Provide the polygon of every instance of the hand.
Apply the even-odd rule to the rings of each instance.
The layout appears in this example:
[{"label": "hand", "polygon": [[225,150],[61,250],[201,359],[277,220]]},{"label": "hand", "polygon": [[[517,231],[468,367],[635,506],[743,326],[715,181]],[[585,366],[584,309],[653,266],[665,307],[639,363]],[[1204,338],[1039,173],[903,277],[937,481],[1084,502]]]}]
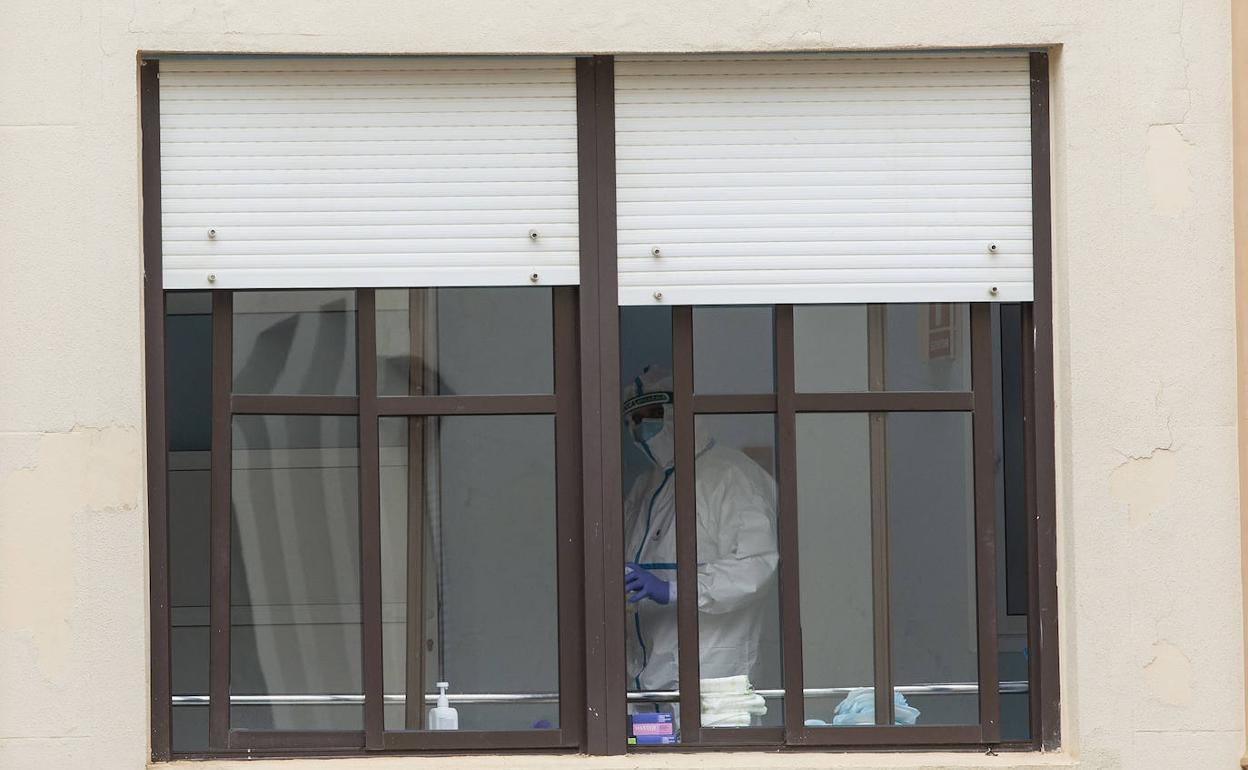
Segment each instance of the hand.
[{"label": "hand", "polygon": [[647,598],[661,605],[669,604],[671,593],[671,586],[669,582],[661,579],[634,563],[627,563],[625,566],[631,570],[625,579],[626,593],[630,594],[628,601],[633,604]]}]

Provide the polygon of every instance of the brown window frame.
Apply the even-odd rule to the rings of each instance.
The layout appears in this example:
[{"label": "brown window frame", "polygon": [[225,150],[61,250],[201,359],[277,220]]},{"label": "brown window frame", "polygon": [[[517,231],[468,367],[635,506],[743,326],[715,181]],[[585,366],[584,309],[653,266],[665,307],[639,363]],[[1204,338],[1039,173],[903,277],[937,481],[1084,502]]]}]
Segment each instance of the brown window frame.
[{"label": "brown window frame", "polygon": [[[996,586],[996,510],[994,480],[992,318],[989,304],[970,304],[971,389],[967,391],[894,391],[884,389],[884,305],[867,305],[868,390],[848,392],[797,392],[795,378],[793,305],[773,305],[775,393],[699,395],[694,386],[693,306],[672,307],[672,327],[677,565],[697,562],[695,475],[681,470],[695,467],[695,420],[701,414],[770,414],[776,418],[781,650],[784,698],[784,727],[705,729],[701,728],[697,592],[695,571],[677,570],[678,663],[681,745],[699,747],[819,747],[836,748],[997,746],[1001,744]],[[962,413],[972,415],[974,492],[979,724],[962,725],[894,726],[889,590],[888,512],[886,504],[885,415],[906,412]],[[797,414],[864,413],[869,416],[874,660],[875,726],[805,727],[805,697],[788,695],[804,691],[797,491]],[[667,746],[640,750],[663,751]]]},{"label": "brown window frame", "polygon": [[[214,748],[204,755],[173,754],[172,747],[164,309],[162,288],[158,56],[140,60],[144,250],[145,408],[148,452],[148,525],[150,538],[151,741],[152,760],[166,761],[176,756],[338,756],[405,751],[580,751],[591,754],[623,754],[626,750],[613,58],[609,55],[576,58],[581,286],[554,289],[556,387],[553,396],[377,396],[375,367],[374,289],[357,289],[358,397],[250,396],[231,393],[231,291],[213,290],[213,439],[211,473],[210,739]],[[555,730],[443,733],[385,730],[381,671],[380,507],[377,495],[377,418],[439,414],[554,414],[559,532],[560,728]],[[795,420],[799,412],[871,412],[871,436],[886,411],[969,411],[973,415],[981,723],[967,726],[896,727],[887,723],[892,708],[887,622],[876,626],[878,725],[808,730],[802,722],[803,697],[785,697],[785,728],[700,729],[696,644],[682,644],[679,653],[683,745],[649,750],[842,748],[856,750],[963,748],[1054,750],[1060,745],[1057,646],[1050,178],[1049,177],[1049,63],[1046,51],[1031,52],[1034,302],[1022,304],[1024,502],[1027,510],[1030,741],[1001,743],[998,725],[996,591],[991,492],[980,482],[991,463],[983,438],[992,436],[991,340],[987,330],[988,305],[972,305],[972,390],[945,393],[870,392],[812,394],[795,392],[792,306],[778,305],[775,312],[776,393],[763,395],[698,395],[693,392],[691,307],[673,308],[677,467],[692,467],[692,426],[697,413],[774,413],[776,415],[783,683],[786,694],[802,690],[799,587],[797,586]],[[357,414],[360,430],[361,599],[363,607],[364,731],[241,731],[228,729],[229,423],[233,414]],[[678,561],[696,560],[692,474],[676,472]],[[678,573],[678,628],[682,639],[697,638],[692,570]],[[873,582],[887,581],[887,545],[873,536]],[[872,502],[873,534],[882,534],[883,507]],[[422,693],[419,666],[406,691]],[[877,617],[888,592],[877,592]]]},{"label": "brown window frame", "polygon": [[[558,584],[560,728],[526,731],[422,731],[409,715],[424,713],[419,704],[425,697],[422,667],[409,665],[420,643],[410,636],[415,625],[409,625],[406,705],[419,699],[410,709],[405,731],[385,730],[382,659],[381,512],[380,512],[378,421],[384,417],[469,416],[469,415],[551,415],[555,421],[556,469],[574,467],[579,454],[578,379],[576,375],[575,289],[556,286],[552,291],[555,393],[541,395],[423,395],[419,377],[410,378],[409,396],[380,396],[377,386],[376,289],[355,289],[357,396],[254,395],[233,392],[233,296],[245,290],[212,290],[212,445],[210,462],[210,547],[209,747],[211,752],[424,750],[425,751],[571,749],[579,745],[580,646],[576,638],[582,626],[576,581],[562,578]],[[357,417],[359,434],[359,491],[364,729],[356,730],[253,730],[230,727],[231,427],[235,415],[312,415]],[[561,575],[580,573],[579,481],[575,473],[556,473],[558,564]],[[409,494],[408,617],[421,617],[420,593],[410,591],[413,580],[420,580],[422,509]],[[422,289],[409,290],[409,317],[414,324],[419,314],[412,312]],[[420,478],[416,454],[409,452],[409,480]]]}]

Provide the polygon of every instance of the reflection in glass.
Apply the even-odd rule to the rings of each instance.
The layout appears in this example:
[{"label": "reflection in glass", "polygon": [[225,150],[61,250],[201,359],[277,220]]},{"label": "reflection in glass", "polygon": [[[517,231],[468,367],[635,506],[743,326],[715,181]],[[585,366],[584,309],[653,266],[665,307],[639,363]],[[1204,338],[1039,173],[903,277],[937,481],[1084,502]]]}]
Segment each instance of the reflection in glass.
[{"label": "reflection in glass", "polygon": [[766,699],[751,690],[782,689],[779,607],[776,575],[779,558],[776,535],[775,418],[769,414],[698,415],[695,425],[698,453],[696,469],[698,563],[697,567],[702,723],[704,727],[782,726],[783,699]]},{"label": "reflection in glass", "polygon": [[[676,581],[674,500],[671,468],[672,434],[669,426],[673,405],[659,402],[623,414],[621,463],[624,497],[623,508],[626,563],[638,563],[655,580],[670,584]],[[675,603],[669,599],[666,605],[635,595],[636,602],[625,602],[626,689],[640,695],[677,689],[678,643],[675,625]],[[638,381],[646,394],[671,392],[672,316],[670,307],[621,307],[620,312],[620,345],[621,405],[638,395]],[[675,731],[679,729],[679,702],[648,700],[629,700],[629,714],[670,714]],[[647,447],[641,441],[642,419],[657,420],[665,426],[662,434],[646,439]],[[657,532],[662,541],[644,548],[648,532]]]},{"label": "reflection in glass", "polygon": [[896,304],[884,306],[885,389],[892,391],[950,391],[969,390],[971,386],[970,365],[970,305],[934,303],[930,304]]},{"label": "reflection in glass", "polygon": [[[173,292],[166,294],[166,371],[168,522],[170,612],[171,616],[170,663],[172,695],[201,695],[208,692],[209,512],[211,425],[211,295],[206,292]],[[175,752],[207,751],[207,707],[179,705],[172,710],[172,747]]]},{"label": "reflection in glass", "polygon": [[794,306],[795,381],[798,392],[841,392],[877,389],[871,386],[868,375],[872,345],[882,352],[880,364],[885,391],[964,391],[970,389],[969,304],[927,304],[849,305],[822,305]]},{"label": "reflection in glass", "polygon": [[235,291],[233,296],[233,388],[235,393],[269,395],[352,395],[356,393],[356,361],[355,296],[352,290],[310,290],[306,291]]},{"label": "reflection in glass", "polygon": [[797,474],[800,583],[805,711],[808,724],[834,724],[836,707],[846,700],[845,689],[873,686],[874,676],[870,458],[867,414],[798,414],[797,419]]},{"label": "reflection in glass", "polygon": [[[355,417],[235,415],[232,434],[231,656],[230,685],[232,694],[362,694],[357,424]],[[253,729],[362,729],[362,708],[359,704],[331,705],[231,705],[231,727]]]},{"label": "reflection in glass", "polygon": [[[516,730],[559,727],[558,614],[555,445],[553,416],[548,415],[382,418],[379,425],[381,474],[383,639],[385,692],[406,693],[410,666],[420,666],[425,694],[437,694],[436,682],[448,681],[450,694],[549,694],[547,699],[517,703],[456,704],[460,730]],[[425,729],[426,709],[410,714],[401,703],[386,708],[386,730]],[[408,634],[408,606],[421,612],[419,633]],[[409,553],[419,553],[420,568],[409,574]],[[408,588],[417,587],[419,600],[409,602]],[[409,522],[419,522],[419,531],[409,531]]]},{"label": "reflection in glass", "polygon": [[542,394],[553,393],[552,289],[541,287],[472,287],[425,289],[385,289],[376,291],[378,375],[379,394],[387,396],[424,395]]},{"label": "reflection in glass", "polygon": [[710,394],[745,394],[774,392],[774,355],[773,306],[700,306],[693,308],[694,362],[695,392]]},{"label": "reflection in glass", "polygon": [[[893,673],[896,686],[938,683],[976,683],[978,679],[974,506],[971,417],[968,413],[890,413],[885,422],[890,573],[889,577]],[[921,712],[920,724],[973,724],[979,721],[976,693],[953,695],[908,695],[907,700]]]}]

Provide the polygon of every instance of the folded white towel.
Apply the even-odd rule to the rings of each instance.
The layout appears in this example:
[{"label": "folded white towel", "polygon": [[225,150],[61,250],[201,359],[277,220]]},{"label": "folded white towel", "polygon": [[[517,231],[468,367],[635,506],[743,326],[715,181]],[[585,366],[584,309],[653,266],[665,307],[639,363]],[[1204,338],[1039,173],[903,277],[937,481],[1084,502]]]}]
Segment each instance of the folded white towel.
[{"label": "folded white towel", "polygon": [[766,703],[762,696],[755,693],[742,694],[702,696],[701,701],[702,713],[713,712],[727,712],[738,711],[761,714],[766,713]]},{"label": "folded white towel", "polygon": [[718,714],[710,714],[703,712],[701,720],[702,726],[707,727],[747,727],[751,725],[751,718],[750,714],[743,712],[733,712]]},{"label": "folded white towel", "polygon": [[701,723],[707,727],[743,727],[750,726],[754,715],[763,715],[767,713],[767,706],[763,697],[754,692],[748,677],[743,675],[726,677],[701,679],[700,686]]},{"label": "folded white towel", "polygon": [[700,679],[700,689],[702,694],[741,693],[752,692],[752,687],[748,677],[744,675],[726,677]]},{"label": "folded white towel", "polygon": [[701,723],[707,727],[746,727],[752,725],[752,716],[767,714],[766,701],[754,691],[747,676],[733,676],[729,677],[702,679],[700,683],[701,689]]}]

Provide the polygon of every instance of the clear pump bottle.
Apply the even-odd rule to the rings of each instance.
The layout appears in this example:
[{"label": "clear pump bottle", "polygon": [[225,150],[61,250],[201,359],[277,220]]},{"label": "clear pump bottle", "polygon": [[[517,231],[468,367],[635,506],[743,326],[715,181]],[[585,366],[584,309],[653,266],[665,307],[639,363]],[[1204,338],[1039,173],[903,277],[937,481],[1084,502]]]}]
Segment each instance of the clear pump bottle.
[{"label": "clear pump bottle", "polygon": [[447,696],[448,682],[438,682],[439,694],[436,706],[429,711],[427,721],[429,730],[458,730],[458,711],[450,706]]}]

